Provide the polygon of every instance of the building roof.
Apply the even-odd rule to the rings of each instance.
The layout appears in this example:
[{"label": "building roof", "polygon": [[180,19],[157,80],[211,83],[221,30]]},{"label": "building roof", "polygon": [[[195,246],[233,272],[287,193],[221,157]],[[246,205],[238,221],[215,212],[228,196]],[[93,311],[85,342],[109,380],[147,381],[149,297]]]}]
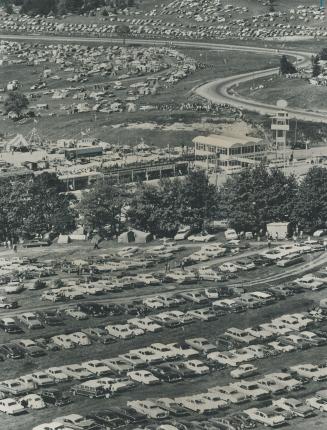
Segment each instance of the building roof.
[{"label": "building roof", "polygon": [[253,144],[263,143],[262,139],[251,137],[246,136],[238,137],[234,137],[223,135],[216,135],[212,134],[208,136],[198,136],[193,139],[193,143],[197,143],[216,146],[226,148],[245,146]]}]

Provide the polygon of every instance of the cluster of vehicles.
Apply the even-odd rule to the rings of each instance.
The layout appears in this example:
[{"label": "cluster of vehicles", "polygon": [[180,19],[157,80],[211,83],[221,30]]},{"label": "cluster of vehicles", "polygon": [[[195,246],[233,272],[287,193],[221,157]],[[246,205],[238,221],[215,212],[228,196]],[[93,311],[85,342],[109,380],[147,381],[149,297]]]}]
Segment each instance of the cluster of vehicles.
[{"label": "cluster of vehicles", "polygon": [[[77,420],[88,423],[79,427],[65,416],[37,426],[35,430],[124,428],[183,429],[205,429],[203,417],[210,413],[210,428],[248,428],[256,423],[274,426],[281,422],[276,417],[284,416],[274,402],[292,390],[297,391],[306,381],[323,382],[327,375],[325,366],[305,363],[294,365],[283,371],[262,375],[257,363],[289,353],[327,346],[327,333],[320,326],[326,318],[324,308],[310,312],[283,314],[264,323],[245,328],[227,327],[224,332],[216,336],[186,336],[170,343],[160,341],[163,331],[185,330],[211,323],[237,313],[248,312],[291,300],[298,292],[319,291],[325,286],[324,269],[315,274],[307,274],[285,284],[263,285],[257,290],[233,281],[235,275],[270,266],[284,259],[285,255],[277,261],[265,255],[266,251],[249,251],[247,257],[232,255],[247,249],[239,239],[226,238],[226,243],[216,243],[206,237],[189,234],[189,242],[167,241],[160,245],[140,247],[128,246],[118,249],[116,260],[107,255],[98,255],[85,261],[47,265],[54,270],[65,274],[64,284],[52,280],[53,287],[33,292],[36,298],[53,291],[79,290],[80,295],[72,299],[74,303],[46,304],[41,311],[15,311],[13,315],[4,313],[0,320],[0,328],[10,340],[0,346],[0,358],[4,360],[25,358],[44,364],[44,355],[58,357],[58,365],[46,368],[41,364],[34,371],[0,382],[1,411],[13,416],[28,412],[34,414],[53,405],[64,408],[72,402],[78,404],[83,398],[98,399],[99,405],[107,399],[132,394],[132,399],[119,408],[109,407],[82,416],[75,414]],[[230,384],[219,387],[210,387],[206,392],[178,395],[170,397],[134,399],[141,387],[166,386],[215,377],[222,372],[232,380]],[[192,252],[196,245],[213,260],[212,265],[202,264],[189,267],[167,268],[167,263],[182,259],[188,250]],[[123,346],[123,351],[107,358],[102,356],[88,357],[93,344],[95,350],[110,349],[114,344]],[[232,406],[249,402],[241,413],[228,415]],[[68,365],[60,361],[64,353],[78,354],[79,359],[70,359]],[[111,292],[118,292],[128,296],[122,301],[113,299]],[[272,403],[265,408],[252,402],[272,399]],[[270,249],[283,249],[293,255],[294,249],[285,244]],[[215,259],[227,254],[234,256],[228,261],[220,262]],[[130,288],[138,292],[139,298],[128,299]],[[295,255],[304,259],[304,253],[318,250],[311,247]],[[154,262],[165,269],[154,272],[151,266]],[[144,285],[152,289],[150,294],[142,294]],[[83,360],[79,348],[84,348],[88,359]],[[264,392],[263,396],[253,394],[255,390]],[[323,403],[323,399],[316,397],[317,405]],[[82,300],[91,296],[93,301]],[[293,389],[284,388],[289,383]],[[25,334],[33,331],[33,337]],[[304,403],[313,410],[314,406]]]}]

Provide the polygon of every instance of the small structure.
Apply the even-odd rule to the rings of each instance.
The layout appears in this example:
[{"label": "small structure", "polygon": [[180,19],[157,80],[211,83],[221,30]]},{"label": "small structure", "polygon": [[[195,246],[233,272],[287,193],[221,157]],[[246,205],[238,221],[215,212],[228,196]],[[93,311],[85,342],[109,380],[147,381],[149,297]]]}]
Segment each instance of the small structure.
[{"label": "small structure", "polygon": [[290,222],[274,222],[272,223],[268,223],[267,226],[267,231],[268,235],[274,239],[285,239],[291,235]]},{"label": "small structure", "polygon": [[153,240],[153,236],[151,233],[147,232],[140,231],[135,229],[122,233],[118,238],[118,243],[137,243],[141,244],[143,243],[147,243]]}]

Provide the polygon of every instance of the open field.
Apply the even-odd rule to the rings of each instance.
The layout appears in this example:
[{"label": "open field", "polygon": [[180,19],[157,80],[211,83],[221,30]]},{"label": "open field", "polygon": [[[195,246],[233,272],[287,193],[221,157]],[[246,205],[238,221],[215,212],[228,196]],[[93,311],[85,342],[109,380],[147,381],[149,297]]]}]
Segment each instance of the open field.
[{"label": "open field", "polygon": [[298,108],[298,107],[312,111],[327,111],[327,102],[326,98],[327,92],[327,87],[311,85],[306,79],[288,79],[276,76],[276,77],[263,78],[247,83],[241,84],[234,89],[239,94],[248,98],[271,104],[275,104],[280,99],[286,99],[290,107]]}]

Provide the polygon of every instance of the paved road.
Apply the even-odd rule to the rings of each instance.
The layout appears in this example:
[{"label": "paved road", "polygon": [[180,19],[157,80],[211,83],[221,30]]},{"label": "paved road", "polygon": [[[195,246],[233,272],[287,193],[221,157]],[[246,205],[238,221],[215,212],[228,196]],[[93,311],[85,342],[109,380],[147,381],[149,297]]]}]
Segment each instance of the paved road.
[{"label": "paved road", "polygon": [[[195,90],[197,94],[215,103],[224,103],[229,104],[238,108],[270,115],[275,113],[279,110],[276,106],[247,99],[238,95],[229,94],[230,89],[240,83],[264,77],[275,75],[279,72],[277,68],[270,68],[270,69],[257,71],[219,79],[199,85]],[[312,53],[303,51],[291,50],[285,49],[279,50],[261,47],[213,43],[189,41],[176,41],[137,39],[127,39],[125,44],[159,46],[166,46],[170,44],[177,47],[217,50],[239,51],[276,56],[283,54],[296,57],[299,65],[303,66],[309,63],[311,58]],[[121,43],[123,39],[117,38],[99,38],[71,36],[71,37],[39,35],[10,35],[0,34],[0,40],[14,40],[42,42],[52,42],[64,43],[68,41],[78,43],[87,43],[92,42],[104,44],[105,43]],[[291,116],[300,120],[327,123],[327,116],[323,113],[290,108],[288,111]]]}]

